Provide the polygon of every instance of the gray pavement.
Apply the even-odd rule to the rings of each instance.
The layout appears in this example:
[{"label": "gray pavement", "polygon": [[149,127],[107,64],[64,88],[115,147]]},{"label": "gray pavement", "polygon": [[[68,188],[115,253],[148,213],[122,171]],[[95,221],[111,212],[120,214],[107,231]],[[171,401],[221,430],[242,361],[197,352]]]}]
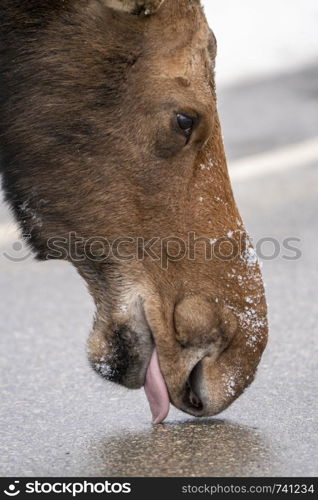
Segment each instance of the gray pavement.
[{"label": "gray pavement", "polygon": [[316,64],[298,70],[263,78],[259,80],[219,89],[218,95],[219,99],[219,105],[224,133],[224,139],[228,155],[230,159],[261,153],[265,150],[271,150],[318,136],[318,60]]},{"label": "gray pavement", "polygon": [[[276,259],[264,262],[263,268],[269,305],[270,325],[270,340],[255,382],[229,409],[216,418],[196,420],[174,409],[165,424],[153,428],[150,422],[150,413],[143,391],[130,391],[102,380],[91,371],[86,360],[85,343],[92,321],[94,307],[81,280],[70,266],[62,262],[36,263],[30,259],[22,263],[13,263],[2,255],[4,251],[16,254],[10,243],[3,244],[0,254],[1,297],[0,304],[0,386],[1,390],[0,431],[1,452],[0,475],[125,476],[313,476],[318,474],[318,430],[317,417],[318,339],[317,332],[318,310],[317,292],[318,274],[317,251],[318,163],[272,176],[237,183],[234,187],[242,215],[256,242],[265,237],[275,237],[283,248],[284,239],[291,237],[299,238],[297,245],[302,254],[298,260],[286,260],[292,253],[283,249]],[[257,108],[262,91],[254,89],[254,107],[247,108],[250,119],[242,129],[243,147],[239,147],[239,132],[231,128],[233,114],[233,100],[226,104],[225,95],[235,97],[235,88],[219,97],[230,158],[235,158],[247,152],[261,151],[262,132],[270,129],[259,118]],[[308,119],[308,137],[315,135],[316,115]],[[285,139],[286,143],[302,139],[301,128],[299,135],[295,130]],[[295,93],[295,101],[301,113],[301,100],[309,98],[306,90],[302,96]],[[258,125],[250,137],[247,130],[252,127],[253,115]],[[270,244],[263,246],[263,251],[271,252]],[[263,149],[267,149],[270,141],[265,138]],[[9,216],[2,212],[0,223]],[[292,110],[288,109],[288,127]]]}]

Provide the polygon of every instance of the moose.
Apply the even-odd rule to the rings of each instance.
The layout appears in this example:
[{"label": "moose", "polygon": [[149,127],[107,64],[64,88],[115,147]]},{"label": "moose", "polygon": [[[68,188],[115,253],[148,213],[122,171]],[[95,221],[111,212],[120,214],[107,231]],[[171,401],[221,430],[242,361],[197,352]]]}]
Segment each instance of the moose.
[{"label": "moose", "polygon": [[104,378],[132,389],[145,388],[155,424],[167,417],[170,404],[194,416],[212,416],[226,409],[252,382],[267,342],[267,308],[261,273],[255,252],[235,203],[228,172],[217,108],[215,77],[216,39],[207,22],[200,0],[0,0],[0,147],[2,186],[8,204],[38,259],[64,259],[72,263],[86,282],[96,305],[96,313],[87,348],[90,364]]}]

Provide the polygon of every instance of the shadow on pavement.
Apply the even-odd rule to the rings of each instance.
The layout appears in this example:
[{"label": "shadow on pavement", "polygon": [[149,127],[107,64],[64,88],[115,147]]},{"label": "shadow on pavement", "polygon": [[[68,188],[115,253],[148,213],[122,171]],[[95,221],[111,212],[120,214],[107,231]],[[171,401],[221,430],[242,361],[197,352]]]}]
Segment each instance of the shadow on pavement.
[{"label": "shadow on pavement", "polygon": [[119,438],[114,437],[96,446],[96,465],[100,464],[99,469],[95,470],[95,474],[102,476],[239,476],[271,475],[271,456],[266,442],[257,430],[240,425],[224,420],[213,420],[205,419],[198,421],[193,420],[156,426],[148,432],[138,433],[128,433]]}]

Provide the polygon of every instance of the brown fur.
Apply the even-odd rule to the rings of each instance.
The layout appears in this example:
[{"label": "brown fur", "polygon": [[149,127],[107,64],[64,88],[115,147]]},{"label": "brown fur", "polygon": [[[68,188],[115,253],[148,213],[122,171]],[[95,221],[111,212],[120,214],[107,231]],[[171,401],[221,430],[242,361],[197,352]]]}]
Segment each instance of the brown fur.
[{"label": "brown fur", "polygon": [[[172,402],[178,407],[195,415],[212,415],[226,408],[252,381],[267,339],[266,305],[260,271],[242,223],[231,191],[217,110],[214,80],[215,39],[208,27],[199,0],[136,1],[132,0],[51,0],[36,2],[29,0],[0,0],[0,78],[1,148],[3,185],[7,198],[39,258],[53,257],[47,239],[60,238],[61,257],[71,260],[87,282],[97,308],[95,323],[89,342],[89,357],[94,367],[105,377],[132,387],[141,387],[154,343],[158,349],[159,359]],[[233,259],[206,259],[200,244],[194,259],[171,260],[167,269],[153,258],[117,260],[112,258],[75,260],[68,252],[75,249],[70,237],[72,231],[82,238],[76,249],[82,252],[84,241],[101,236],[111,242],[121,237],[146,240],[176,237],[186,241],[190,232],[213,241],[231,234],[241,249]],[[196,116],[196,125],[188,145],[176,124],[176,112]],[[189,391],[197,394],[203,402],[200,408],[191,406]],[[126,241],[121,248],[129,256],[134,245]]]}]

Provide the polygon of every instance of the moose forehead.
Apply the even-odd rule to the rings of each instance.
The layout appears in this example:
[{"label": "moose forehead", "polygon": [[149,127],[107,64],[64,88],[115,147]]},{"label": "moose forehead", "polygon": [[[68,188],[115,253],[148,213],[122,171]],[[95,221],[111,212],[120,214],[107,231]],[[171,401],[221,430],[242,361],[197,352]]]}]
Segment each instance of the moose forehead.
[{"label": "moose forehead", "polygon": [[210,78],[210,70],[214,63],[216,48],[215,38],[209,28],[199,5],[196,6],[196,10],[174,15],[169,10],[166,4],[166,9],[162,8],[162,12],[153,17],[153,24],[146,33],[147,53],[145,59],[149,61],[151,58],[151,68],[152,74],[164,78],[178,78],[180,84],[187,85],[202,78]]},{"label": "moose forehead", "polygon": [[191,31],[180,34],[180,36],[169,42],[162,47],[157,47],[154,51],[152,65],[152,73],[163,78],[178,78],[180,84],[187,85],[191,85],[192,81],[197,81],[201,78],[211,78],[210,72],[214,64],[214,40],[204,25],[201,29],[193,33]]},{"label": "moose forehead", "polygon": [[107,30],[103,34],[113,42],[108,44],[109,50],[118,49],[130,54],[134,62],[138,61],[139,66],[149,77],[149,70],[153,78],[166,79],[178,79],[178,83],[183,86],[190,85],[202,79],[210,79],[216,53],[216,43],[214,35],[209,28],[199,1],[195,0],[166,0],[161,7],[154,15],[141,17],[132,15],[123,17],[120,13],[109,11],[107,18]]}]

